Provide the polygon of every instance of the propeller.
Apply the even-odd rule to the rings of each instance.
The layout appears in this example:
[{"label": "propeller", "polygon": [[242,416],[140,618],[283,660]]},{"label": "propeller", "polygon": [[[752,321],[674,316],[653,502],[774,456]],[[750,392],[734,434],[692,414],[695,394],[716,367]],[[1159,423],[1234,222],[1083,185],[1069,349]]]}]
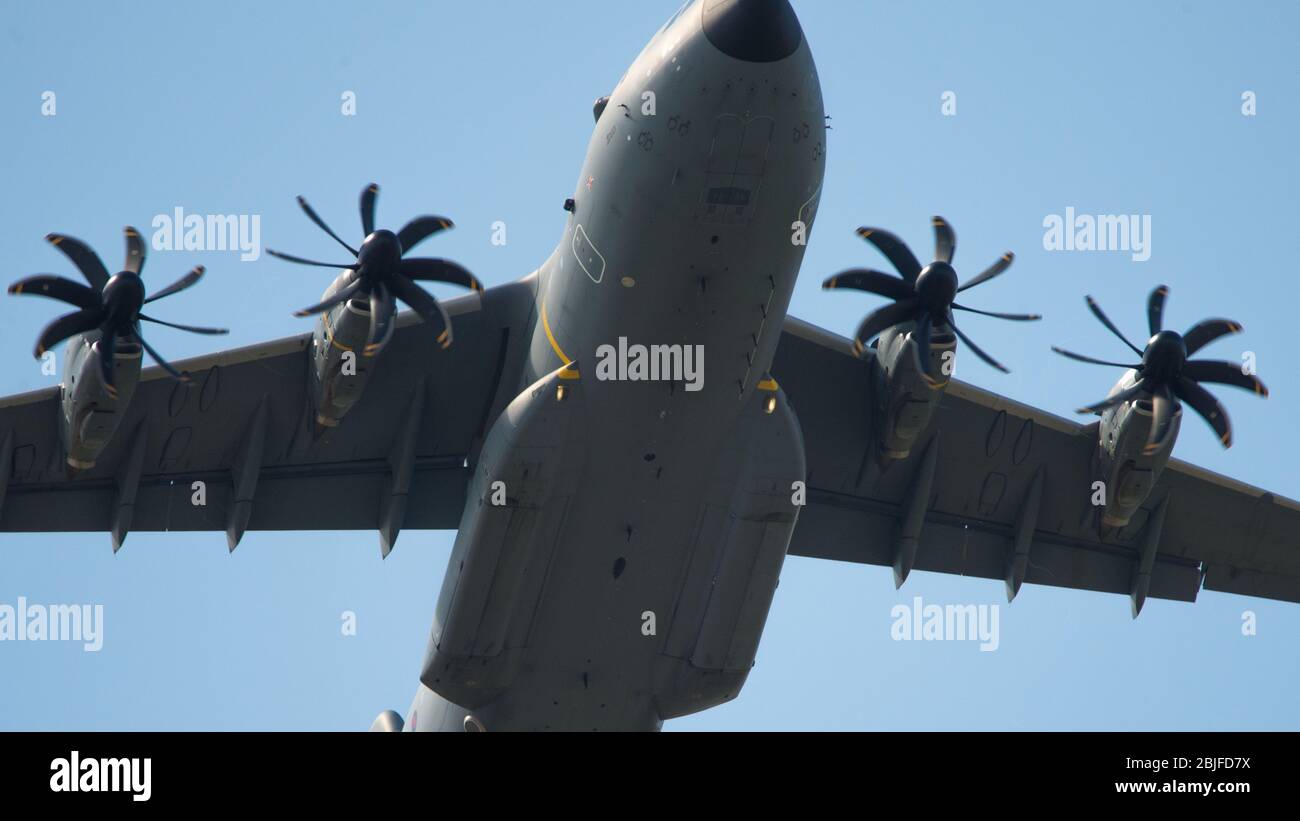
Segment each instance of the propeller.
[{"label": "propeller", "polygon": [[119,340],[138,342],[155,362],[174,378],[187,383],[190,377],[178,371],[147,342],[140,330],[141,321],[201,334],[227,334],[226,329],[181,325],[157,319],[140,312],[144,305],[187,289],[200,281],[205,269],[198,265],[181,278],[148,297],[141,275],[145,260],[145,244],[138,230],[125,227],[126,255],[123,270],[111,277],[99,257],[84,242],[62,234],[48,234],[46,239],[69,257],[88,282],[89,286],[51,274],[36,275],[15,282],[8,288],[9,294],[30,294],[49,297],[75,306],[77,310],[57,318],[44,328],[39,337],[34,354],[38,359],[50,348],[73,335],[94,330],[101,331],[98,347],[103,383],[111,398],[118,396],[114,381],[114,354]]},{"label": "propeller", "polygon": [[886,297],[894,301],[870,313],[857,328],[853,351],[861,358],[870,339],[891,327],[906,322],[916,322],[915,341],[925,375],[933,382],[928,353],[931,336],[935,328],[949,327],[979,358],[1000,371],[1010,372],[968,338],[955,322],[953,311],[962,311],[1009,320],[1026,321],[1042,319],[1039,314],[1013,314],[984,311],[953,302],[957,294],[993,279],[1008,270],[1015,256],[1009,251],[977,276],[960,286],[952,261],[956,245],[955,232],[943,217],[935,216],[932,220],[935,236],[935,260],[923,268],[908,246],[896,235],[878,228],[863,227],[858,229],[857,234],[872,244],[889,260],[900,276],[863,268],[848,269],[823,282],[824,289],[850,289],[864,291]]},{"label": "propeller", "polygon": [[1213,383],[1237,386],[1267,398],[1268,390],[1256,376],[1244,373],[1238,365],[1229,361],[1192,360],[1188,358],[1212,341],[1243,330],[1239,322],[1218,318],[1204,320],[1194,325],[1183,334],[1163,329],[1164,304],[1170,289],[1161,284],[1151,292],[1147,302],[1148,323],[1151,336],[1144,349],[1140,349],[1126,338],[1091,296],[1086,297],[1088,307],[1101,323],[1142,359],[1138,364],[1126,364],[1085,356],[1053,346],[1055,352],[1077,361],[1132,369],[1139,375],[1134,384],[1095,404],[1079,409],[1079,413],[1097,413],[1144,395],[1151,395],[1153,410],[1152,426],[1144,452],[1153,453],[1163,441],[1181,400],[1191,406],[1214,429],[1225,449],[1232,444],[1231,426],[1225,409],[1200,383]]},{"label": "propeller", "polygon": [[481,283],[467,270],[451,260],[435,258],[404,258],[404,254],[424,239],[454,226],[450,220],[440,216],[420,216],[409,221],[396,233],[374,227],[374,216],[379,187],[372,183],[360,195],[360,213],[365,238],[357,250],[337,235],[319,216],[301,195],[298,204],[312,221],[355,257],[354,261],[342,264],[315,261],[267,249],[269,254],[294,263],[350,271],[340,287],[323,301],[295,312],[296,317],[322,313],[355,297],[369,297],[370,326],[365,356],[376,354],[386,336],[396,309],[395,300],[400,299],[435,329],[437,342],[445,349],[453,342],[450,318],[435,298],[414,282],[419,280],[444,282],[482,291]]}]

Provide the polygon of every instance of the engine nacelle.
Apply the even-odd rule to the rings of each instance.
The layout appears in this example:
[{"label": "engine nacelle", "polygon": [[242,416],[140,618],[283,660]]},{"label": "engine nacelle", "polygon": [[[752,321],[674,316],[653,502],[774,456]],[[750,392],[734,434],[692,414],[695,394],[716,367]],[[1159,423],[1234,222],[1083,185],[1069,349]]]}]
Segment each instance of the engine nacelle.
[{"label": "engine nacelle", "polygon": [[[387,334],[370,354],[365,353],[370,327],[370,310],[367,298],[357,297],[337,306],[321,316],[314,333],[310,368],[311,396],[318,430],[337,426],[360,397],[382,349],[392,337],[396,323],[390,322]],[[330,285],[322,299],[326,298],[343,284],[346,272]]]},{"label": "engine nacelle", "polygon": [[909,325],[891,327],[881,334],[876,345],[872,369],[875,429],[877,450],[881,461],[906,458],[917,438],[927,427],[954,370],[956,341],[952,333],[932,333],[929,350],[923,353],[929,358],[930,372],[940,375],[937,382],[923,371]]},{"label": "engine nacelle", "polygon": [[93,467],[97,458],[116,431],[138,383],[141,369],[142,351],[140,344],[119,339],[115,347],[114,368],[115,398],[107,391],[101,373],[98,331],[69,338],[65,348],[65,374],[61,389],[61,436],[68,465],[77,470],[85,470]]},{"label": "engine nacelle", "polygon": [[[1145,452],[1153,418],[1152,401],[1147,398],[1140,398],[1108,409],[1103,413],[1099,427],[1099,441],[1094,462],[1094,479],[1103,482],[1102,524],[1107,527],[1120,528],[1126,526],[1157,482],[1170,456],[1181,425],[1182,407],[1177,407],[1165,437],[1151,453]],[[1129,370],[1112,391],[1112,395],[1134,384],[1136,374]]]}]

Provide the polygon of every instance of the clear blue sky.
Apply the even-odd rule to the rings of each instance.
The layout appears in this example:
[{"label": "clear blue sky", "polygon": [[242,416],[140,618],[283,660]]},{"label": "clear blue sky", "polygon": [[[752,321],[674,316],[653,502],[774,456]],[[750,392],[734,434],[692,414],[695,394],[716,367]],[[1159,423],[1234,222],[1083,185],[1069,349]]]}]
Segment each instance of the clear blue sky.
[{"label": "clear blue sky", "polygon": [[[1110,358],[1124,349],[1087,315],[1082,296],[1092,292],[1132,336],[1142,337],[1144,295],[1161,281],[1173,288],[1166,316],[1176,328],[1214,314],[1242,320],[1247,333],[1212,349],[1226,359],[1254,350],[1271,400],[1221,388],[1238,435],[1227,453],[1200,420],[1188,419],[1176,455],[1293,498],[1300,498],[1300,379],[1290,335],[1300,290],[1293,263],[1300,183],[1300,70],[1294,56],[1300,9],[1294,2],[835,2],[795,2],[817,62],[832,124],[825,190],[791,313],[847,335],[876,299],[819,290],[823,276],[851,265],[885,265],[852,231],[863,223],[887,226],[926,250],[931,213],[947,216],[961,237],[957,265],[969,275],[1009,248],[1019,255],[1012,271],[971,299],[978,308],[1046,313],[1034,327],[973,317],[966,330],[1015,371],[1006,377],[965,356],[959,377],[1061,415],[1104,395],[1116,373],[1055,358],[1053,342]],[[556,244],[592,126],[591,100],[607,92],[678,2],[269,3],[0,3],[0,218],[4,279],[73,269],[41,239],[55,229],[84,238],[116,265],[123,227],[172,211],[261,214],[264,245],[324,256],[334,247],[295,208],[299,192],[351,236],[360,187],[379,181],[381,225],[430,211],[454,217],[459,229],[437,240],[437,253],[461,260],[491,286],[528,274]],[[104,603],[106,643],[97,655],[60,643],[0,643],[0,728],[363,729],[382,708],[408,709],[453,534],[408,531],[382,563],[375,533],[249,534],[231,557],[221,535],[133,534],[115,557],[106,534],[0,536],[0,601]],[[740,699],[669,728],[1064,729],[1300,728],[1295,697],[1300,607],[1206,592],[1194,606],[1153,600],[1134,623],[1125,598],[1028,586],[1001,615],[1001,648],[989,654],[968,643],[892,642],[889,611],[896,602],[1004,603],[1001,583],[917,574],[896,593],[888,569],[789,559],[753,672]],[[152,341],[174,359],[308,330],[289,311],[314,300],[330,275],[266,259],[242,264],[234,253],[153,253],[145,275],[157,285],[202,262],[210,272],[202,287],[167,302],[168,320],[231,326],[225,341],[159,330]],[[1152,259],[1137,264],[1124,254],[1045,252],[1042,219],[1071,205],[1081,212],[1151,214]],[[0,298],[0,395],[51,385],[29,355],[36,333],[58,307],[38,300]],[[1258,636],[1240,635],[1242,610],[1258,613]],[[356,92],[358,116],[340,117],[340,94]],[[358,636],[339,635],[342,611],[357,613]],[[957,117],[940,116],[940,94],[957,92]],[[1240,115],[1242,91],[1257,93],[1258,116]],[[57,93],[57,116],[41,117],[41,92]],[[508,223],[508,245],[489,243],[493,221]]]}]

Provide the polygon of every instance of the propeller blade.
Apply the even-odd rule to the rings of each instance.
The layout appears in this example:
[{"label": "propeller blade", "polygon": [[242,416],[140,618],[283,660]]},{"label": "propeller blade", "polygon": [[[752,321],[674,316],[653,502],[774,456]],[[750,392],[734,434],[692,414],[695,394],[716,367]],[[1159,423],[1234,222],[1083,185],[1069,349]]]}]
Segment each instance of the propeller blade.
[{"label": "propeller blade", "polygon": [[400,273],[413,280],[436,281],[459,285],[477,291],[484,290],[480,282],[464,267],[449,260],[438,258],[411,258],[401,260],[398,269]]},{"label": "propeller blade", "polygon": [[1249,390],[1258,395],[1265,397],[1269,395],[1268,390],[1256,376],[1243,373],[1239,364],[1226,361],[1195,360],[1186,362],[1182,370],[1182,375],[1198,382],[1225,384]]},{"label": "propeller blade", "polygon": [[115,368],[116,334],[108,329],[95,345],[99,355],[101,381],[106,391],[110,397],[116,399],[117,393],[114,376]]},{"label": "propeller blade", "polygon": [[1099,402],[1078,409],[1077,413],[1100,413],[1109,408],[1131,400],[1148,390],[1143,380],[1139,378],[1135,384]]},{"label": "propeller blade", "polygon": [[103,319],[103,309],[96,307],[72,312],[61,316],[52,321],[44,328],[39,336],[34,355],[38,359],[49,349],[73,335],[86,332],[98,328]]},{"label": "propeller blade", "polygon": [[143,304],[147,304],[191,287],[201,279],[205,271],[204,265],[195,267],[181,278],[155,293],[144,300]]},{"label": "propeller blade", "polygon": [[437,303],[438,315],[438,321],[433,326],[433,330],[435,334],[435,338],[443,349],[447,349],[452,345],[453,339],[453,328],[451,320],[441,302]]},{"label": "propeller blade", "polygon": [[193,333],[208,335],[223,335],[229,333],[228,329],[197,326],[191,326],[173,323],[140,314],[138,318],[141,320]]},{"label": "propeller blade", "polygon": [[1165,301],[1168,294],[1168,286],[1160,285],[1153,290],[1149,296],[1147,310],[1150,335],[1155,337],[1163,328],[1162,320]]},{"label": "propeller blade", "polygon": [[955,323],[950,311],[946,318],[948,324],[960,339],[980,358],[993,367],[1005,373],[1010,373],[1009,369],[998,362],[981,349],[960,330]]},{"label": "propeller blade", "polygon": [[81,241],[69,236],[55,233],[51,233],[44,238],[69,257],[93,288],[101,291],[107,283],[109,275],[102,262],[92,249]]},{"label": "propeller blade", "polygon": [[188,375],[180,372],[159,354],[145,339],[140,333],[137,325],[134,335],[153,361],[164,369],[171,376],[181,382],[187,383],[191,380]]},{"label": "propeller blade", "polygon": [[1183,335],[1185,346],[1189,357],[1208,344],[1225,335],[1238,333],[1243,330],[1243,326],[1231,320],[1225,319],[1207,319],[1196,324]]},{"label": "propeller blade", "polygon": [[404,225],[398,232],[398,237],[403,253],[408,252],[425,239],[437,233],[455,227],[451,220],[440,216],[427,215],[414,218]]},{"label": "propeller blade", "polygon": [[437,299],[410,280],[399,273],[388,280],[388,284],[394,295],[414,310],[435,332],[437,342],[445,349],[450,345],[451,339],[450,322]]},{"label": "propeller blade", "polygon": [[921,371],[932,384],[937,384],[930,371],[931,364],[930,345],[933,323],[931,317],[927,311],[917,321],[917,326],[914,332],[913,337],[916,352],[921,367]]},{"label": "propeller blade", "polygon": [[92,308],[100,305],[100,297],[98,293],[85,285],[59,276],[44,274],[21,279],[8,287],[9,294],[30,294],[43,296],[62,301],[80,308]]},{"label": "propeller blade", "polygon": [[887,257],[898,272],[908,283],[913,285],[922,267],[905,243],[897,236],[886,230],[864,226],[857,230],[858,235],[872,244]]},{"label": "propeller blade", "polygon": [[913,288],[904,280],[896,276],[869,269],[856,268],[844,271],[826,280],[823,284],[823,289],[851,289],[875,294],[896,300],[908,299],[916,295]]},{"label": "propeller blade", "polygon": [[126,245],[126,256],[123,270],[139,275],[143,269],[146,256],[145,245],[138,231],[130,226],[123,228]]},{"label": "propeller blade", "polygon": [[341,245],[352,253],[354,257],[359,256],[359,252],[340,238],[316,213],[307,202],[303,196],[298,196],[297,200],[300,206],[311,220],[334,239]]},{"label": "propeller blade", "polygon": [[1187,376],[1181,376],[1174,387],[1176,395],[1194,409],[1214,430],[1225,448],[1231,447],[1232,442],[1231,425],[1226,411],[1213,395]]},{"label": "propeller blade", "polygon": [[360,198],[360,211],[364,235],[368,237],[374,230],[374,220],[376,199],[379,192],[379,185],[372,183],[362,191]]},{"label": "propeller blade", "polygon": [[348,300],[362,288],[362,281],[358,279],[350,283],[315,305],[296,311],[293,315],[303,317],[324,312]]},{"label": "propeller blade", "polygon": [[377,352],[385,340],[395,311],[395,302],[387,287],[382,282],[370,292],[370,327],[368,341],[363,355],[370,356]]},{"label": "propeller blade", "polygon": [[1086,297],[1087,305],[1094,315],[1115,335],[1127,345],[1131,349],[1140,356],[1143,356],[1143,351],[1129,341],[1115,325],[1108,318],[1094,299],[1090,295]]},{"label": "propeller blade", "polygon": [[1002,255],[999,259],[984,271],[957,289],[960,292],[972,288],[999,276],[1009,268],[1014,261],[1015,257],[1013,253],[1009,251]]},{"label": "propeller blade", "polygon": [[951,263],[955,252],[956,244],[955,232],[943,217],[935,215],[932,219],[936,245],[935,258],[946,263]]},{"label": "propeller blade", "polygon": [[1149,454],[1155,452],[1164,441],[1168,434],[1176,406],[1168,388],[1162,385],[1153,395],[1153,417],[1148,438],[1144,448],[1144,453]]},{"label": "propeller blade", "polygon": [[276,251],[268,248],[267,253],[271,255],[291,262],[319,267],[339,269],[356,269],[357,263],[338,264],[321,262],[307,259]]},{"label": "propeller blade", "polygon": [[954,303],[951,307],[956,310],[960,310],[982,315],[1009,320],[1022,321],[1032,321],[1041,320],[1042,316],[1038,314],[1017,314],[993,312],[985,311],[964,306]]},{"label": "propeller blade", "polygon": [[1119,367],[1127,369],[1137,369],[1140,365],[1132,365],[1099,359],[1075,353],[1055,346],[1051,346],[1053,351],[1068,358],[1087,363]]},{"label": "propeller blade", "polygon": [[888,304],[874,311],[863,320],[857,331],[854,342],[854,351],[860,357],[865,349],[866,344],[873,338],[888,328],[915,317],[918,312],[919,300],[912,298]]}]

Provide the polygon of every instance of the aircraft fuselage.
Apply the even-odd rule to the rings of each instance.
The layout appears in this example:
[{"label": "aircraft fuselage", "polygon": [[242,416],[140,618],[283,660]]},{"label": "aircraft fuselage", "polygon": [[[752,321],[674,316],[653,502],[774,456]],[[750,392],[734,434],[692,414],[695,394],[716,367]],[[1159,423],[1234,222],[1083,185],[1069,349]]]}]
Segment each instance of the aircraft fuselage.
[{"label": "aircraft fuselage", "polygon": [[733,699],[747,676],[797,514],[791,487],[805,476],[798,424],[769,371],[819,199],[825,160],[824,116],[819,82],[807,44],[784,0],[741,4],[695,2],[674,17],[633,63],[598,116],[559,246],[535,274],[538,310],[519,396],[494,424],[480,455],[443,588],[417,695],[405,729],[655,729],[665,720]]}]

